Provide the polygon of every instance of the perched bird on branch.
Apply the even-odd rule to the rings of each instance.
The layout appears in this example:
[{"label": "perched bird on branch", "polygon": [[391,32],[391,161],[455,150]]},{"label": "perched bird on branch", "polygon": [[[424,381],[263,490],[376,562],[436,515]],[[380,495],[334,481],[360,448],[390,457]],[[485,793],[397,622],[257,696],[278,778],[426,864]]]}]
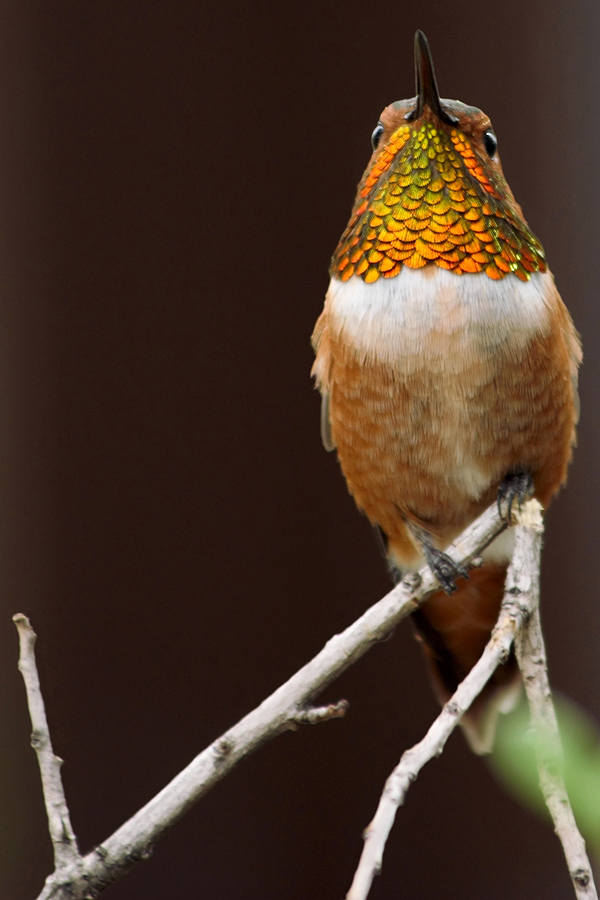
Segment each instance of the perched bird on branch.
[{"label": "perched bird on branch", "polygon": [[[439,97],[428,40],[419,30],[415,37],[416,98],[393,103],[384,110],[372,136],[373,153],[360,184],[350,221],[332,258],[330,287],[312,338],[316,356],[313,372],[322,395],[322,436],[326,450],[336,449],[351,494],[382,536],[392,572],[401,574],[428,563],[442,587],[414,616],[440,702],[445,702],[479,658],[498,616],[513,539],[510,528],[485,550],[483,565],[469,573],[457,569],[443,549],[496,498],[510,525],[512,505],[534,495],[545,509],[566,478],[578,419],[577,373],[581,352],[577,334],[549,271],[541,244],[529,229],[503,175],[491,121],[481,110]],[[461,723],[474,752],[487,753],[492,747],[497,714],[513,706],[521,686],[514,658],[498,671]]]}]

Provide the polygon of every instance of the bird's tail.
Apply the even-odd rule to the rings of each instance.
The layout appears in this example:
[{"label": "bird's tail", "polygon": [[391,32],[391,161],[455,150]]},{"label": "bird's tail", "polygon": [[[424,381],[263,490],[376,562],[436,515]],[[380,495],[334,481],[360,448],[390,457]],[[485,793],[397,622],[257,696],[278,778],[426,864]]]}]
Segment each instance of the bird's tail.
[{"label": "bird's tail", "polygon": [[[469,580],[460,579],[455,592],[450,597],[441,590],[435,594],[412,616],[426,656],[435,692],[440,702],[445,703],[481,656],[497,620],[503,596],[507,564],[489,562],[471,571]],[[490,753],[493,748],[497,720],[500,713],[507,713],[516,705],[521,691],[521,678],[515,658],[512,653],[507,662],[498,668],[479,696],[461,719],[461,725],[471,749],[478,754]]]}]

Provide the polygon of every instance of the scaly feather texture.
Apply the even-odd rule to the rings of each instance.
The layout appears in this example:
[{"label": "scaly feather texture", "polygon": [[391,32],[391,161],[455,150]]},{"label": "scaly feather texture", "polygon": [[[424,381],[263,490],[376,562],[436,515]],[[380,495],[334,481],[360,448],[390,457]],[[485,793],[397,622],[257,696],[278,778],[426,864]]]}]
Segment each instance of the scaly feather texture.
[{"label": "scaly feather texture", "polygon": [[[485,271],[489,278],[500,279],[512,271],[525,282],[531,272],[547,270],[542,247],[523,221],[506,182],[497,173],[495,178],[489,177],[476,155],[470,137],[454,128],[445,131],[429,121],[414,129],[404,122],[392,133],[388,144],[374,160],[360,184],[353,214],[334,256],[332,268],[343,282],[356,274],[371,284],[380,277],[394,277],[402,267],[421,268],[429,262],[458,274]],[[480,111],[450,102],[451,109],[469,110],[472,116]]]},{"label": "scaly feather texture", "polygon": [[[574,442],[578,409],[576,383],[581,350],[573,324],[548,271],[541,245],[530,231],[502,173],[497,153],[488,153],[491,124],[484,113],[459,102],[424,98],[421,117],[414,119],[415,99],[390,105],[381,116],[381,140],[362,179],[352,217],[333,258],[329,291],[312,339],[317,354],[313,371],[323,398],[322,432],[326,448],[335,448],[350,491],[360,509],[386,534],[391,563],[402,571],[423,565],[423,553],[406,523],[414,523],[430,534],[433,545],[442,550],[495,499],[506,474],[523,471],[532,475],[536,497],[545,508],[565,480]],[[499,612],[511,539],[510,530],[486,551],[484,564],[449,597],[440,591],[415,616],[439,700],[445,701],[480,656]],[[462,724],[471,747],[479,753],[491,750],[496,716],[514,702],[518,673],[512,660],[494,678]]]}]

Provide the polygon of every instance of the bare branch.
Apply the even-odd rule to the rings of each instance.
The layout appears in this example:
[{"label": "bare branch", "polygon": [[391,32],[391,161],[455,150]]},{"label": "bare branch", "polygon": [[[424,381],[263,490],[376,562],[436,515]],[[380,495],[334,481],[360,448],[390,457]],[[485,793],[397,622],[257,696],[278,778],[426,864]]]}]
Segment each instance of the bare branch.
[{"label": "bare branch", "polygon": [[[137,862],[149,856],[156,841],[202,796],[241,760],[267,740],[296,725],[312,699],[378,642],[388,637],[400,621],[419,606],[439,587],[428,567],[408,576],[346,630],[330,639],[321,652],[260,705],[202,752],[160,792],[104,842],[84,857],[80,864],[58,870],[49,877],[38,900],[83,900],[87,897],[94,897],[119,878]],[[505,527],[494,505],[484,512],[457,540],[446,552],[459,564],[468,566]]]},{"label": "bare branch", "polygon": [[349,707],[348,700],[342,699],[336,703],[321,707],[310,707],[299,712],[294,718],[294,722],[301,724],[318,724],[331,719],[344,717]]},{"label": "bare branch", "polygon": [[535,743],[538,769],[541,789],[554,823],[556,833],[561,841],[576,896],[580,900],[597,900],[597,894],[584,840],[578,829],[564,783],[562,748],[548,677],[545,646],[541,626],[539,606],[539,564],[542,540],[542,528],[531,523],[532,538],[527,550],[530,559],[525,563],[524,569],[531,583],[524,583],[517,579],[506,587],[515,594],[524,589],[529,590],[531,594],[532,613],[515,637],[515,648],[518,662],[522,673],[530,709],[531,721],[538,737]]},{"label": "bare branch", "polygon": [[56,868],[59,872],[67,867],[78,869],[81,861],[76,839],[71,824],[63,788],[60,769],[63,761],[53,752],[35,658],[35,647],[36,635],[31,626],[28,618],[22,614],[16,614],[13,618],[19,634],[20,648],[19,669],[24,679],[32,727],[31,743],[37,754],[41,777],[50,835],[54,850],[54,859]]},{"label": "bare branch", "polygon": [[543,524],[540,503],[531,499],[516,516],[515,546],[505,583],[505,593],[497,625],[481,658],[445,706],[423,740],[405,753],[387,781],[374,819],[365,832],[365,846],[346,900],[366,900],[374,877],[380,872],[385,845],[396,815],[410,785],[426,762],[441,753],[448,737],[461,717],[481,691],[499,664],[507,660],[513,640],[524,679],[534,727],[551,740],[539,741],[538,764],[542,789],[563,847],[578,900],[598,900],[584,841],[577,828],[563,780],[559,734],[548,680],[544,645],[539,616],[539,579]]},{"label": "bare branch", "polygon": [[464,713],[480,693],[498,666],[507,660],[516,633],[531,610],[532,595],[519,591],[518,601],[511,587],[517,578],[521,582],[528,574],[521,569],[530,564],[529,556],[522,553],[522,544],[529,545],[532,541],[529,531],[520,526],[516,530],[514,557],[507,578],[507,587],[496,626],[482,656],[447,703],[422,740],[404,753],[399,763],[387,780],[374,818],[363,834],[365,842],[357,870],[346,900],[366,900],[374,878],[381,870],[384,849],[399,806],[403,804],[408,789],[426,763],[434,757],[440,755],[448,738]]}]

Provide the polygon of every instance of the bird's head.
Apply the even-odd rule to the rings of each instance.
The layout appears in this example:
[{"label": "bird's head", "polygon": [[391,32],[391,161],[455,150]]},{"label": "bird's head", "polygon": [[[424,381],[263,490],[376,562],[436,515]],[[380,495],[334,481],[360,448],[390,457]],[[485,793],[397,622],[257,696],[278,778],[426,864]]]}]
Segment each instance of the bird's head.
[{"label": "bird's head", "polygon": [[404,265],[414,269],[431,264],[461,274],[484,272],[491,278],[500,280],[511,273],[526,281],[532,272],[547,270],[542,246],[530,231],[504,177],[498,153],[496,136],[488,116],[478,109],[454,100],[440,99],[430,49],[425,35],[419,30],[415,36],[416,97],[393,103],[384,110],[372,135],[373,153],[360,183],[353,213],[332,260],[331,276],[344,281],[355,275],[368,282],[396,276]]}]

